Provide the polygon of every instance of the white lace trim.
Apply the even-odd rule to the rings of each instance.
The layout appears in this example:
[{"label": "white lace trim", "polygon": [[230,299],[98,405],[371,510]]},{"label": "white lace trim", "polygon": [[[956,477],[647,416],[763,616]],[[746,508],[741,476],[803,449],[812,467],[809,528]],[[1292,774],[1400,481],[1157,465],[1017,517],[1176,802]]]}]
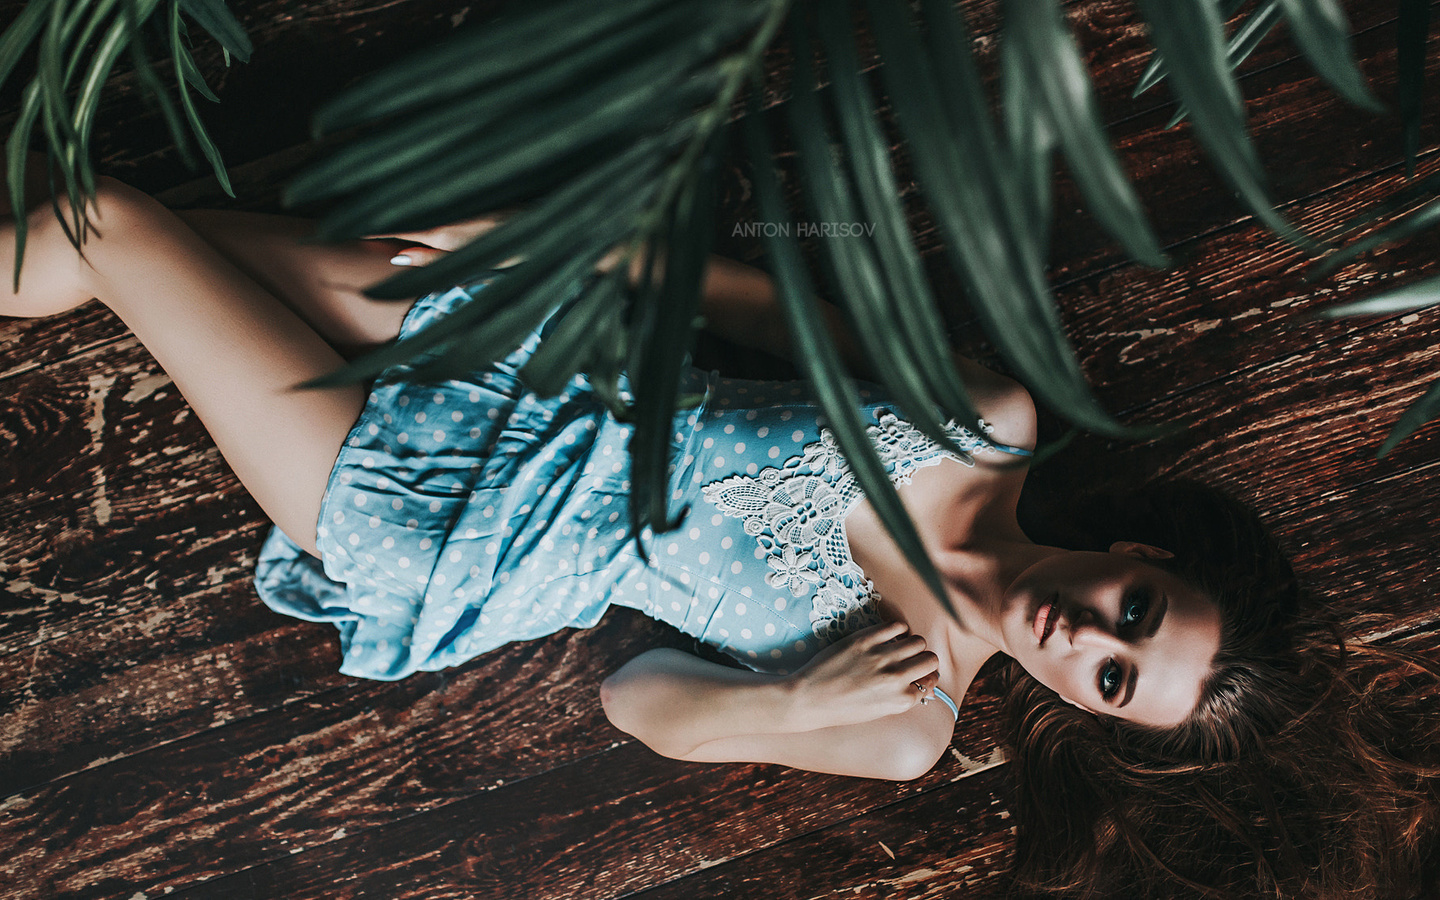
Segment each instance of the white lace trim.
[{"label": "white lace trim", "polygon": [[[703,486],[704,496],[725,514],[743,519],[745,532],[755,537],[772,571],[766,575],[766,583],[798,597],[813,591],[810,620],[816,635],[828,644],[858,629],[879,623],[877,591],[851,557],[843,525],[846,517],[863,495],[830,430],[822,427],[818,440],[808,444],[778,467],[766,467],[754,475],[736,474]],[[877,422],[866,430],[895,485],[909,484],[917,470],[950,458],[972,467],[974,459],[949,452],[888,410],[876,410]],[[987,441],[952,421],[946,425],[946,432],[965,454],[994,449]],[[980,420],[981,431],[988,435],[994,429]]]}]

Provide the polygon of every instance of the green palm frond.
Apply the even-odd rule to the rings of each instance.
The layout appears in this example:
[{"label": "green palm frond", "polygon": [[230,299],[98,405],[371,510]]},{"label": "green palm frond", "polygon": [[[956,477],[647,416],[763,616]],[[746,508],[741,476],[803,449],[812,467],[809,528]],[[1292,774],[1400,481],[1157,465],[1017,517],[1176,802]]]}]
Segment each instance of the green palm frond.
[{"label": "green palm frond", "polygon": [[895,492],[858,411],[858,391],[845,370],[833,340],[825,329],[812,327],[821,314],[815,292],[777,182],[772,166],[773,155],[756,103],[743,123],[743,135],[753,165],[756,196],[761,215],[778,227],[764,231],[784,312],[794,335],[802,368],[812,384],[839,446],[862,485],[880,485],[884,488],[867,496],[879,517],[934,594],[951,608],[942,583],[914,527]]},{"label": "green palm frond", "polygon": [[1377,451],[1377,458],[1385,456],[1403,440],[1427,422],[1440,416],[1440,379],[1433,383],[1424,396],[1405,411]]},{"label": "green palm frond", "polygon": [[1425,47],[1428,37],[1431,15],[1431,0],[1399,0],[1399,13],[1396,25],[1398,84],[1398,104],[1402,127],[1402,142],[1408,175],[1413,176],[1416,156],[1419,150],[1421,117],[1425,69]]},{"label": "green palm frond", "polygon": [[[1003,0],[1000,122],[978,69],[966,23],[951,0],[863,0],[858,11],[848,0],[548,0],[515,6],[512,13],[363,80],[318,113],[316,133],[359,135],[289,185],[287,202],[326,208],[321,237],[342,238],[435,227],[516,205],[522,212],[434,265],[402,272],[371,290],[378,297],[403,297],[487,279],[506,260],[521,260],[475,299],[426,329],[323,380],[358,380],[400,363],[423,375],[460,371],[502,357],[543,320],[549,335],[524,372],[536,389],[558,393],[576,373],[587,373],[617,414],[634,422],[634,532],[672,526],[680,515],[661,489],[683,360],[693,341],[701,269],[715,219],[715,176],[742,93],[760,94],[764,54],[783,37],[796,53],[793,93],[784,121],[747,116],[743,134],[766,224],[796,221],[770,171],[768,127],[783,128],[793,147],[804,215],[827,222],[863,223],[859,231],[817,235],[819,275],[851,321],[864,351],[900,409],[924,432],[944,443],[949,420],[975,424],[976,412],[951,358],[945,324],[967,318],[957,299],[933,291],[909,228],[894,162],[851,31],[860,11],[881,52],[878,73],[918,185],[970,307],[1007,365],[1044,403],[1080,427],[1111,435],[1131,434],[1093,398],[1059,318],[1046,275],[1054,158],[1060,152],[1093,215],[1135,259],[1159,266],[1165,255],[1105,133],[1093,87],[1057,0]],[[47,147],[67,230],[82,242],[95,181],[89,137],[104,83],[121,53],[128,51],[139,83],[156,101],[183,155],[196,145],[228,189],[218,151],[203,129],[190,91],[214,99],[189,51],[186,16],[243,60],[250,46],[222,0],[32,0],[0,37],[0,84],[32,46],[38,61],[6,144],[6,174],[19,212],[26,150],[38,129]],[[1158,53],[1144,86],[1165,77],[1220,173],[1259,220],[1294,242],[1310,245],[1272,206],[1233,69],[1283,16],[1305,56],[1336,90],[1359,105],[1375,105],[1349,53],[1347,25],[1335,0],[1262,0],[1227,40],[1223,23],[1241,10],[1240,0],[1136,0]],[[793,234],[766,238],[800,361],[866,495],[923,572],[938,587],[863,428]],[[176,104],[149,62],[146,39],[164,42],[176,74]],[[604,275],[595,266],[618,246],[624,258]],[[646,275],[637,288],[627,276],[638,258]],[[1418,97],[1418,77],[1401,75]]]},{"label": "green palm frond", "polygon": [[[1383,227],[1337,251],[1326,258],[1306,276],[1312,280],[1328,275],[1365,253],[1384,244],[1406,239],[1440,224],[1440,200],[1433,200],[1423,206],[1393,220]],[[1375,215],[1366,215],[1363,220],[1367,224],[1375,219]]]},{"label": "green palm frond", "polygon": [[[1228,53],[1232,68],[1238,67],[1249,55],[1278,20],[1278,0],[1261,0],[1260,5],[1246,16],[1241,26],[1231,38],[1228,47]],[[1164,81],[1166,69],[1164,58],[1156,53],[1132,90],[1132,97],[1137,97]],[[1218,16],[1223,21],[1228,21],[1239,12],[1248,0],[1218,0]]]},{"label": "green palm frond", "polygon": [[1406,312],[1440,304],[1440,278],[1431,278],[1363,300],[1337,305],[1322,311],[1320,315],[1327,318],[1334,318],[1359,315],[1384,314]]},{"label": "green palm frond", "polygon": [[[548,318],[550,333],[524,374],[533,388],[556,393],[579,371],[604,387],[616,413],[635,423],[633,528],[660,530],[678,521],[662,488],[682,361],[692,342],[703,248],[714,228],[712,171],[725,147],[735,99],[748,87],[753,105],[743,130],[770,257],[799,360],[867,498],[934,588],[939,585],[855,411],[856,391],[843,370],[814,295],[817,274],[849,318],[863,351],[899,409],[933,439],[948,444],[946,422],[975,423],[976,413],[951,358],[945,324],[964,315],[932,289],[908,225],[892,157],[869,82],[859,69],[849,0],[793,5],[785,0],[556,0],[523,9],[365,80],[319,113],[318,132],[358,128],[363,134],[290,184],[289,203],[327,206],[321,236],[339,238],[433,227],[519,204],[523,211],[432,266],[403,272],[371,290],[378,297],[404,297],[485,278],[502,260],[523,261],[449,317],[327,379],[362,379],[400,362],[438,373],[500,358],[529,330]],[[878,70],[921,192],[943,236],[945,251],[990,341],[1038,397],[1078,426],[1112,435],[1131,434],[1093,399],[1059,318],[1045,274],[1053,156],[1061,151],[1090,209],[1133,257],[1161,265],[1165,256],[1106,135],[1088,74],[1056,0],[1004,3],[1001,128],[974,60],[966,24],[949,0],[921,0],[918,19],[901,0],[866,0],[861,6],[883,61]],[[1303,240],[1270,206],[1214,0],[1141,0],[1172,85],[1216,163],[1259,218],[1294,240]],[[782,121],[754,110],[763,52],[783,36],[794,52],[792,96]],[[803,209],[790,210],[770,169],[769,128],[784,128],[793,147]],[[816,234],[819,273],[808,270],[792,230],[798,212],[816,221],[864,224],[865,228]],[[1307,8],[1314,46],[1334,50],[1326,0],[1296,0]],[[603,277],[592,272],[595,260],[617,245],[628,257]],[[639,253],[650,276],[637,288],[618,275]],[[1259,36],[1246,33],[1234,52],[1249,52]],[[1267,12],[1251,31],[1269,31]]]},{"label": "green palm frond", "polygon": [[1062,11],[1056,0],[1006,0],[1004,5],[1006,45],[1014,45],[1016,59],[1009,72],[1027,82],[1026,96],[1033,99],[1049,130],[1057,139],[1094,215],[1136,260],[1159,267],[1167,262],[1131,184],[1105,134],[1097,99],[1080,54],[1065,25]]},{"label": "green palm frond", "polygon": [[[1242,24],[1229,39],[1227,53],[1232,71],[1240,66],[1282,20],[1282,9],[1278,0],[1264,0],[1246,16]],[[1163,80],[1165,71],[1163,58],[1157,54],[1133,93],[1136,96]],[[1222,0],[1219,13],[1222,20],[1228,19],[1241,4],[1231,0]],[[1173,128],[1187,117],[1187,111],[1181,103],[1165,127]]]},{"label": "green palm frond", "polygon": [[[228,58],[249,59],[251,43],[223,0],[82,0],[31,0],[0,37],[0,87],[8,81],[28,49],[35,48],[36,71],[22,90],[21,109],[5,144],[7,182],[11,193],[11,212],[17,220],[14,283],[19,284],[26,231],[24,174],[36,127],[42,132],[52,178],[59,174],[66,209],[60,208],[61,190],[55,192],[56,211],[77,248],[84,242],[88,229],[88,211],[97,187],[90,140],[103,88],[121,54],[128,52],[142,90],[156,101],[181,154],[188,160],[188,140],[192,134],[227,192],[231,190],[219,153],[205,131],[186,88],[187,81],[211,101],[217,99],[205,85],[191,54],[181,15],[182,10],[220,42]],[[177,85],[188,133],[151,64],[145,47],[146,25],[165,15],[160,29],[177,73]]]},{"label": "green palm frond", "polygon": [[1006,361],[1044,402],[1083,427],[1107,434],[1126,433],[1093,399],[1060,322],[1038,249],[1049,222],[1032,220],[1019,183],[1008,167],[972,54],[964,23],[946,2],[922,3],[927,33],[924,39],[904,6],[889,0],[868,0],[866,7],[885,64],[881,73],[925,195],[945,239],[945,249],[968,290],[968,297]]},{"label": "green palm frond", "polygon": [[1346,17],[1337,0],[1279,0],[1297,45],[1316,71],[1325,79],[1336,92],[1358,107],[1374,112],[1381,112],[1384,108],[1371,92],[1349,49],[1350,30]]},{"label": "green palm frond", "polygon": [[1180,103],[1188,110],[1198,139],[1213,159],[1216,168],[1251,211],[1267,228],[1308,249],[1313,244],[1280,216],[1269,197],[1267,179],[1247,131],[1243,101],[1231,68],[1219,13],[1212,0],[1137,0],[1159,54],[1166,61],[1167,77]]},{"label": "green palm frond", "polygon": [[[882,278],[876,243],[861,230],[844,236],[822,235],[820,243],[828,279],[835,287],[836,295],[855,323],[856,336],[902,412],[930,437],[964,457],[940,425],[947,417],[961,417],[972,422],[976,416],[957,376],[947,382],[956,389],[948,409],[933,392],[929,370],[955,369],[944,353],[937,358],[919,355],[907,330],[896,326],[889,288]],[[791,17],[795,51],[794,94],[788,110],[812,221],[831,223],[861,223],[867,219],[851,187],[852,171],[847,171],[830,141],[820,103],[819,86],[813,64],[813,44],[803,10]],[[888,170],[871,173],[870,185],[884,184],[890,174]],[[933,300],[924,295],[918,299],[933,310]]]}]

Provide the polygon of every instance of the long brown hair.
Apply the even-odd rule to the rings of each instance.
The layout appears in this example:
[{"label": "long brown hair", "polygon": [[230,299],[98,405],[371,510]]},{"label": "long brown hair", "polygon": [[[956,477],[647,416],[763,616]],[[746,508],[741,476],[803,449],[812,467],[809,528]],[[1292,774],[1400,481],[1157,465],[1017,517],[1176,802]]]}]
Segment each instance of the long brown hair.
[{"label": "long brown hair", "polygon": [[1189,482],[1155,484],[1122,499],[1090,503],[1085,530],[1100,541],[1138,540],[1176,553],[1164,566],[1209,593],[1222,611],[1221,647],[1194,713],[1177,728],[1157,729],[1078,711],[1012,664],[1006,704],[1016,751],[1016,889],[1097,897],[1227,897],[1414,898],[1439,892],[1440,794],[1440,673],[1433,661],[1399,648],[1379,648],[1348,641],[1330,619],[1312,609],[1277,544],[1251,511],[1217,491]]}]

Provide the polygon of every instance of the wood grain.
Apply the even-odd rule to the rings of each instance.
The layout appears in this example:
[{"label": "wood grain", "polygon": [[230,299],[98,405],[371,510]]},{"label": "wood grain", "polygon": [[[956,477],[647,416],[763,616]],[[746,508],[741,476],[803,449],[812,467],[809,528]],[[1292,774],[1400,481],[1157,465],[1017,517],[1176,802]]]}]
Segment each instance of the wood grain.
[{"label": "wood grain", "polygon": [[[966,700],[951,756],[922,780],[898,785],[751,766],[707,767],[664,761],[609,727],[594,700],[600,677],[654,644],[687,645],[675,633],[621,610],[594,629],[501,649],[464,667],[391,684],[343,678],[331,629],[277,617],[257,604],[248,580],[265,523],[155,363],[107,312],[95,305],[53,320],[0,322],[0,789],[0,897],[823,897],[1002,897],[1012,823],[995,696],[978,687]],[[1160,473],[1203,477],[1258,503],[1321,602],[1364,627],[1358,636],[1440,654],[1440,620],[1432,581],[1440,429],[1431,424],[1379,462],[1372,452],[1393,419],[1440,373],[1440,334],[1433,313],[1326,322],[1310,318],[1318,308],[1437,273],[1434,238],[1382,250],[1313,285],[1302,280],[1307,257],[1258,230],[1213,174],[1183,127],[1166,133],[1164,89],[1132,100],[1128,90],[1149,57],[1131,3],[1084,0],[1066,6],[1096,78],[1106,121],[1178,266],[1162,273],[1131,266],[1085,215],[1069,182],[1058,184],[1052,273],[1066,323],[1103,401],[1137,423],[1183,423],[1183,430],[1144,442],[1082,438],[1033,474],[1030,494],[1062,495]],[[223,72],[208,41],[198,54],[225,102],[203,112],[236,171],[244,208],[274,209],[277,186],[317,151],[302,144],[311,110],[342,85],[462,24],[481,21],[503,5],[413,0],[316,4],[253,0],[235,8],[258,39],[255,61]],[[1287,216],[1315,231],[1352,214],[1402,184],[1390,121],[1344,109],[1278,34],[1243,69],[1253,128]],[[101,113],[103,167],[184,207],[218,202],[213,182],[187,177],[122,72]],[[1386,101],[1394,95],[1391,4],[1347,3],[1364,68]],[[913,225],[941,288],[959,294],[900,153],[897,158]],[[988,73],[998,46],[998,3],[965,4]],[[738,167],[725,188],[728,222],[751,214]],[[767,71],[782,76],[790,61],[783,46],[768,55]],[[766,96],[782,116],[789,86],[779,78]],[[729,254],[753,258],[758,246],[721,241]],[[2,0],[0,22],[20,7]]]}]

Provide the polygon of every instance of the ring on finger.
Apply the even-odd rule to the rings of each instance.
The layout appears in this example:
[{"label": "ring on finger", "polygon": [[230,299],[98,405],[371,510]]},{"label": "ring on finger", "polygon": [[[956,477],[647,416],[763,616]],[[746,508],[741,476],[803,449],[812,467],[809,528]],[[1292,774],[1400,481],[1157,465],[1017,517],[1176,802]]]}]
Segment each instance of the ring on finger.
[{"label": "ring on finger", "polygon": [[924,685],[918,682],[912,682],[912,684],[917,690],[921,696],[919,702],[923,705],[927,705],[930,697],[926,696],[928,688]]}]

